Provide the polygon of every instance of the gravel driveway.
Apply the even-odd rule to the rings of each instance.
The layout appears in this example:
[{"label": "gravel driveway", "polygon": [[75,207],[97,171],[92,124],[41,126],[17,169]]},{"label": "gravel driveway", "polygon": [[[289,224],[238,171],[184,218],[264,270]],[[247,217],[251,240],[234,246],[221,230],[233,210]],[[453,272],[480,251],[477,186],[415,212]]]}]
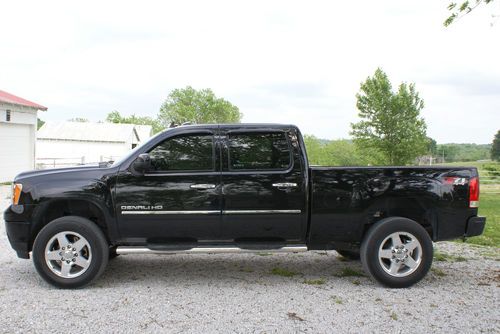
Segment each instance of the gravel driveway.
[{"label": "gravel driveway", "polygon": [[[21,332],[93,333],[98,332],[260,332],[309,332],[313,333],[350,332],[378,332],[387,331],[411,333],[440,332],[500,332],[500,249],[470,246],[456,243],[437,243],[443,261],[434,261],[432,272],[422,281],[410,289],[394,290],[381,287],[362,274],[361,264],[345,261],[335,252],[311,252],[299,254],[177,255],[166,256],[136,255],[121,256],[111,261],[104,275],[92,285],[84,289],[70,291],[54,289],[39,278],[31,261],[18,259],[8,243],[2,219],[0,226],[0,332],[10,333]],[[0,186],[0,210],[9,204],[10,187]]]}]

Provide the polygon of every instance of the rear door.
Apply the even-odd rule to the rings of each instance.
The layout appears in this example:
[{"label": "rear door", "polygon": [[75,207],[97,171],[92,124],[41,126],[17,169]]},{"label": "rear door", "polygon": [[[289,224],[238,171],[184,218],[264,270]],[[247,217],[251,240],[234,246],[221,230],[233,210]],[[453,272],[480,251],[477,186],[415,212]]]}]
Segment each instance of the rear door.
[{"label": "rear door", "polygon": [[298,148],[292,145],[292,138],[286,130],[229,130],[221,132],[224,147],[222,157],[223,170],[222,175],[223,208],[222,215],[221,238],[228,241],[240,243],[277,242],[296,243],[303,242],[306,234],[306,194]]}]

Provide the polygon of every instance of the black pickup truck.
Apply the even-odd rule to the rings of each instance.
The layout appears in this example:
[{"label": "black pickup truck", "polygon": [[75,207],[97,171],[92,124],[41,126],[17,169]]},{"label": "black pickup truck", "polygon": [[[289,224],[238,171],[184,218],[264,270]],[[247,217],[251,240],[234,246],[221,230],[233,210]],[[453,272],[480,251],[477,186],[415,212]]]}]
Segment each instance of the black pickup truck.
[{"label": "black pickup truck", "polygon": [[480,235],[483,231],[486,219],[478,216],[479,182],[476,168],[458,167],[309,167],[302,135],[294,125],[264,124],[216,125],[191,125],[172,128],[157,135],[119,161],[100,165],[26,172],[18,175],[13,182],[13,202],[3,214],[9,241],[19,257],[28,258],[31,253],[37,271],[49,283],[62,288],[75,288],[88,284],[103,272],[109,259],[121,254],[148,254],[246,252],[300,252],[310,250],[335,250],[345,257],[360,258],[366,271],[379,282],[390,287],[407,287],[421,280],[427,273],[433,261],[433,241]]}]

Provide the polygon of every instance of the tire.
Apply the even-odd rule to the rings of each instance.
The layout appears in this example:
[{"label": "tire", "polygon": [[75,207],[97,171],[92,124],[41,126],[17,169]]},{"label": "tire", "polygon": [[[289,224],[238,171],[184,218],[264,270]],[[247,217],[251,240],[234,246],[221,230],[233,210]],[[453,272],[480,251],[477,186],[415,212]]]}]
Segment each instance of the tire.
[{"label": "tire", "polygon": [[34,242],[32,254],[35,267],[40,276],[51,285],[60,288],[69,289],[82,287],[90,283],[101,275],[106,267],[109,255],[109,246],[101,229],[93,222],[85,218],[74,216],[66,216],[54,220],[45,226],[38,234]]},{"label": "tire", "polygon": [[336,250],[336,252],[340,254],[343,257],[350,260],[354,260],[355,261],[360,260],[360,253],[358,252],[353,251],[349,250]]},{"label": "tire", "polygon": [[379,222],[369,229],[363,241],[360,252],[361,260],[365,271],[381,284],[391,288],[406,288],[420,281],[428,272],[431,266],[433,257],[433,246],[432,241],[428,233],[421,225],[414,221],[406,218],[398,217],[389,217]]}]

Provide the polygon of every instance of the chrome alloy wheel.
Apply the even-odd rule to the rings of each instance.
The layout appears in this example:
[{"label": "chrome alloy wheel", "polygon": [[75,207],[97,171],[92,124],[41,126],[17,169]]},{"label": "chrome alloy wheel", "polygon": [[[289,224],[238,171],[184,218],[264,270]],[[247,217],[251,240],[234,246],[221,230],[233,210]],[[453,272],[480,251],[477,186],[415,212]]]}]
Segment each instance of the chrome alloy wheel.
[{"label": "chrome alloy wheel", "polygon": [[45,248],[45,260],[48,267],[53,273],[60,277],[67,278],[74,278],[80,276],[89,268],[92,258],[92,251],[89,242],[81,235],[75,232],[68,231],[64,231],[56,234],[49,240]]},{"label": "chrome alloy wheel", "polygon": [[380,264],[384,271],[390,275],[396,277],[404,277],[410,275],[418,268],[422,261],[422,246],[415,236],[407,232],[395,232],[386,237],[381,244],[379,249],[378,256]]}]

